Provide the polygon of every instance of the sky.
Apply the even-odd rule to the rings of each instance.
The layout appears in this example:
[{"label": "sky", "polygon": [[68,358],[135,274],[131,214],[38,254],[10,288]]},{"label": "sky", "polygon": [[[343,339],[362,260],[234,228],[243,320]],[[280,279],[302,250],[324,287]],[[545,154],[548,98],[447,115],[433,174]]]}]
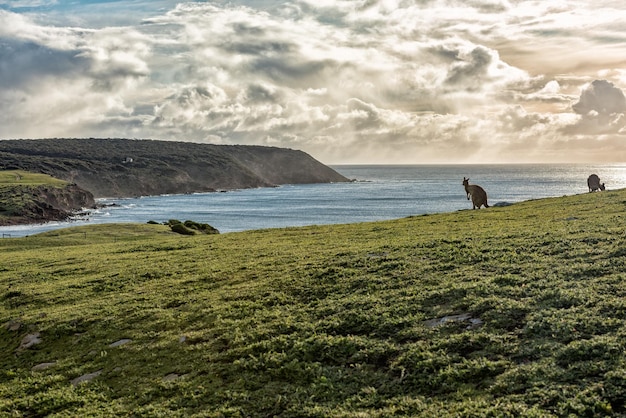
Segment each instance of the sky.
[{"label": "sky", "polygon": [[158,139],[218,144],[266,145],[303,150],[325,164],[529,163],[537,162],[626,163],[626,41],[626,6],[622,0],[564,1],[486,0],[257,0],[204,1],[0,0],[0,139],[70,137]]}]

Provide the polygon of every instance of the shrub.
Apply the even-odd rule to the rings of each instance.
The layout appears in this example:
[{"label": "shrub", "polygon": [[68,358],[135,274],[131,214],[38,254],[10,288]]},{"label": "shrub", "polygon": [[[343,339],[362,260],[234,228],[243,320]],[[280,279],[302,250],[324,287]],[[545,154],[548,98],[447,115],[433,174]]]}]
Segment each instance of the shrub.
[{"label": "shrub", "polygon": [[189,235],[193,235],[197,233],[208,234],[219,234],[219,231],[215,228],[208,224],[195,222],[196,221],[186,220],[184,223],[175,219],[171,219],[163,224],[170,226],[171,230],[180,234]]},{"label": "shrub", "polygon": [[176,233],[184,235],[195,235],[195,231],[186,227],[184,224],[180,223],[175,223],[177,224],[170,225],[171,230]]},{"label": "shrub", "polygon": [[219,231],[210,225],[205,223],[199,223],[194,221],[188,220],[184,221],[184,225],[188,228],[198,231],[205,234],[215,234],[219,233]]}]

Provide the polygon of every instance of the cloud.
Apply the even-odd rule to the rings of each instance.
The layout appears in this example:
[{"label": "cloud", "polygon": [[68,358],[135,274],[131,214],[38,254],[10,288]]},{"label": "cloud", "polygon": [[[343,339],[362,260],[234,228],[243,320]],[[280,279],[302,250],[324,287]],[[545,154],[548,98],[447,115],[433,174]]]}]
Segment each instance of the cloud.
[{"label": "cloud", "polygon": [[303,149],[325,162],[472,162],[538,160],[549,151],[554,162],[558,147],[568,147],[560,158],[584,159],[583,144],[591,135],[601,135],[607,157],[618,158],[618,138],[624,133],[624,72],[621,68],[624,40],[620,23],[626,15],[615,2],[578,3],[493,0],[343,0],[243,1],[227,2],[102,2],[95,8],[102,16],[89,15],[87,6],[76,6],[79,18],[63,20],[61,5],[47,5],[54,13],[47,15],[43,4],[30,14],[0,10],[0,104],[5,111],[0,116],[0,137],[83,136],[121,136],[282,146]]},{"label": "cloud", "polygon": [[572,109],[578,116],[575,122],[564,126],[562,130],[566,135],[584,135],[589,136],[608,135],[623,136],[626,141],[626,99],[622,90],[606,80],[595,80],[583,87],[577,102],[572,105]]},{"label": "cloud", "polygon": [[45,77],[58,77],[77,76],[88,68],[88,62],[73,51],[55,49],[35,42],[16,39],[0,39],[0,87],[5,89],[16,88],[23,88],[28,89],[28,85]]},{"label": "cloud", "polygon": [[71,135],[80,136],[93,135],[106,119],[112,126],[119,123],[120,119],[128,118],[128,125],[137,126],[133,115],[133,106],[127,104],[143,97],[138,88],[150,73],[145,59],[150,55],[150,47],[145,36],[134,30],[117,28],[108,28],[99,30],[47,27],[39,25],[23,16],[0,10],[0,103],[6,111],[0,117],[2,137],[31,137]]},{"label": "cloud", "polygon": [[622,90],[616,87],[610,82],[606,80],[595,80],[582,91],[579,101],[572,106],[573,110],[579,114],[586,115],[592,112],[605,116],[620,113],[626,112],[626,98]]},{"label": "cloud", "polygon": [[0,50],[3,60],[3,70],[6,77],[20,78],[50,76],[70,78],[76,77],[78,72],[96,80],[104,80],[125,77],[142,77],[148,74],[148,66],[145,60],[150,51],[149,41],[147,37],[134,30],[126,28],[107,28],[100,30],[91,30],[67,28],[44,27],[36,24],[20,15],[0,10]]}]

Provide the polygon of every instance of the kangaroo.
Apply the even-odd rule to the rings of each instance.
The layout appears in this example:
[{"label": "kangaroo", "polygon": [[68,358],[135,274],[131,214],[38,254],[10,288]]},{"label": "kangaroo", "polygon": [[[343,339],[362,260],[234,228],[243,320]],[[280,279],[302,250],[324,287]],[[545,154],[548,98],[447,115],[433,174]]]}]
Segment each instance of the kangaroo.
[{"label": "kangaroo", "polygon": [[473,209],[480,208],[483,204],[485,208],[489,208],[487,201],[487,194],[483,188],[478,185],[469,185],[469,178],[464,178],[463,185],[467,194],[467,199],[470,200],[470,196],[473,204]]},{"label": "kangaroo", "polygon": [[595,174],[593,174],[588,177],[587,183],[589,188],[589,192],[592,192],[597,190],[602,191],[606,190],[605,189],[605,185],[604,183],[600,183],[600,178]]}]

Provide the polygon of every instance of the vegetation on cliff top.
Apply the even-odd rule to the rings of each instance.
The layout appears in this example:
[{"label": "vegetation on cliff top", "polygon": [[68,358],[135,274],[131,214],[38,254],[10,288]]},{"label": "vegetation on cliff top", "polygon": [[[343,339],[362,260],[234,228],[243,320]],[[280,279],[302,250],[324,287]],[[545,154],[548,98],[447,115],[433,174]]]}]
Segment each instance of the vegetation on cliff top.
[{"label": "vegetation on cliff top", "polygon": [[98,197],[126,197],[178,193],[204,192],[217,190],[275,186],[281,184],[319,183],[349,181],[345,177],[301,151],[274,147],[213,145],[185,142],[117,139],[92,139],[79,139],[0,140],[0,169],[18,169],[48,174],[75,184]]},{"label": "vegetation on cliff top", "polygon": [[26,238],[0,240],[0,398],[0,414],[11,416],[245,416],[256,417],[497,416],[522,417],[623,416],[626,412],[626,190],[524,202],[506,207],[407,218],[384,222],[266,230],[216,235],[178,235],[165,225],[100,225],[56,231]]},{"label": "vegetation on cliff top", "polygon": [[38,186],[47,185],[55,187],[63,187],[67,185],[67,182],[44,174],[28,172],[21,170],[5,170],[0,172],[0,188],[8,188],[16,186]]},{"label": "vegetation on cliff top", "polygon": [[63,220],[70,216],[74,211],[87,207],[92,207],[95,203],[91,194],[67,182],[44,174],[34,173],[18,170],[0,171],[0,225],[40,222],[55,220]]}]

